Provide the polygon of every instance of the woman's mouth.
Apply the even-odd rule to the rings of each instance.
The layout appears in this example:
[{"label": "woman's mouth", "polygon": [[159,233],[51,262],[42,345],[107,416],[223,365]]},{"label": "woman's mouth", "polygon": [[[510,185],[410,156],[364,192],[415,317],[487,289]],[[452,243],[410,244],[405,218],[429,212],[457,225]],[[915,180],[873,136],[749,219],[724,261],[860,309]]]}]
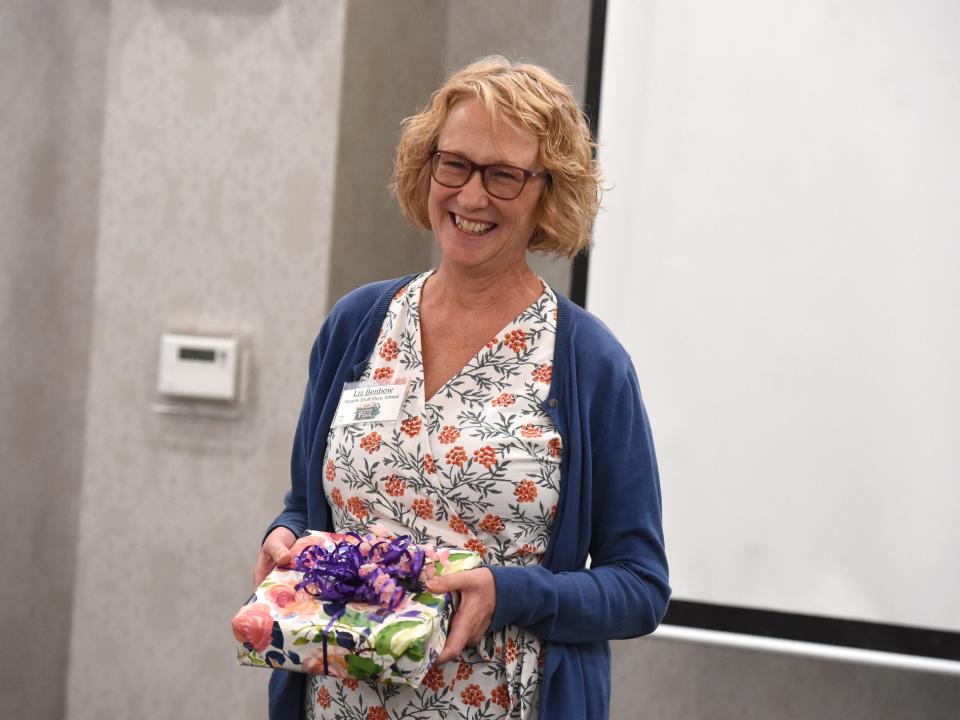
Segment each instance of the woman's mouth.
[{"label": "woman's mouth", "polygon": [[450,214],[453,221],[457,228],[463,232],[472,235],[483,235],[495,228],[497,224],[485,222],[471,221],[460,216],[452,212]]}]

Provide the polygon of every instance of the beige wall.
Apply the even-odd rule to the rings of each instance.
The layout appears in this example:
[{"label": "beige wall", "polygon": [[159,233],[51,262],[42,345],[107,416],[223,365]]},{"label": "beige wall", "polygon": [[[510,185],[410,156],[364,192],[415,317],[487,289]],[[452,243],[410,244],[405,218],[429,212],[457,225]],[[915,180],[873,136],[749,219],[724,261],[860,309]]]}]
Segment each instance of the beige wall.
[{"label": "beige wall", "polygon": [[[306,354],[325,313],[346,2],[167,2],[124,0],[111,6],[96,271],[77,567],[68,688],[68,718],[263,718],[268,673],[236,666],[228,621],[250,591],[251,564],[265,525],[278,510],[287,481],[291,437],[305,377]],[[240,334],[247,339],[252,361],[249,403],[240,419],[228,420],[156,414],[152,409],[160,333],[169,330]]]}]

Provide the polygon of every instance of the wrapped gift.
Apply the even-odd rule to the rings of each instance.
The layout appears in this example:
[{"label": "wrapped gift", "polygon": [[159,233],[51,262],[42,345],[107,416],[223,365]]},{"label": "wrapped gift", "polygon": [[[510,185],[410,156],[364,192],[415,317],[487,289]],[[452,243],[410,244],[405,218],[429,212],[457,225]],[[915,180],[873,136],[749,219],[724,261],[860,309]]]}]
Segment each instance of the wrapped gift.
[{"label": "wrapped gift", "polygon": [[273,569],[233,619],[233,631],[238,644],[237,657],[240,664],[418,687],[444,645],[452,610],[450,594],[438,595],[425,591],[423,585],[430,577],[479,567],[481,559],[477,553],[455,549],[440,549],[408,543],[407,538],[390,538],[377,535],[340,534],[313,531],[293,545],[294,566]]}]

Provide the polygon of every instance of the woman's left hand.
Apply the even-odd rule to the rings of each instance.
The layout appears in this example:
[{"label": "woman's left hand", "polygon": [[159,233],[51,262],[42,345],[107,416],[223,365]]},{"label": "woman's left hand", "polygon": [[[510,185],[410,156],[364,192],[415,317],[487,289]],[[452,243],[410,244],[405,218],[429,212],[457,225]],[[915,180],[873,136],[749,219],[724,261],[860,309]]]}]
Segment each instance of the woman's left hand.
[{"label": "woman's left hand", "polygon": [[496,606],[496,594],[494,577],[491,571],[485,567],[432,578],[426,584],[427,590],[438,595],[447,592],[461,592],[461,598],[459,607],[453,616],[444,647],[436,661],[437,665],[456,659],[467,645],[476,645],[482,639],[490,625]]}]

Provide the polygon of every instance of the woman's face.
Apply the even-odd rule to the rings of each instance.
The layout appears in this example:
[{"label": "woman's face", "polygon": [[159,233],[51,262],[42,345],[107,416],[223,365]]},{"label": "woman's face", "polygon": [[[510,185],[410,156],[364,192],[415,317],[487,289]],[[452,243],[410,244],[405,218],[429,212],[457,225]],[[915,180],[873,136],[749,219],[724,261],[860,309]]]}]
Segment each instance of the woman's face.
[{"label": "woman's face", "polygon": [[[489,195],[483,187],[481,173],[475,172],[461,188],[448,188],[438,183],[432,177],[428,199],[428,211],[432,229],[439,243],[444,262],[466,269],[488,271],[505,271],[525,263],[527,245],[536,227],[538,205],[544,182],[544,178],[529,178],[520,195],[512,200],[502,200]],[[454,105],[438,135],[437,149],[458,154],[478,164],[509,164],[535,172],[543,169],[539,163],[539,144],[535,137],[522,130],[502,122],[494,126],[486,108],[478,100],[463,100]],[[468,227],[463,227],[463,221],[470,223]]]}]

